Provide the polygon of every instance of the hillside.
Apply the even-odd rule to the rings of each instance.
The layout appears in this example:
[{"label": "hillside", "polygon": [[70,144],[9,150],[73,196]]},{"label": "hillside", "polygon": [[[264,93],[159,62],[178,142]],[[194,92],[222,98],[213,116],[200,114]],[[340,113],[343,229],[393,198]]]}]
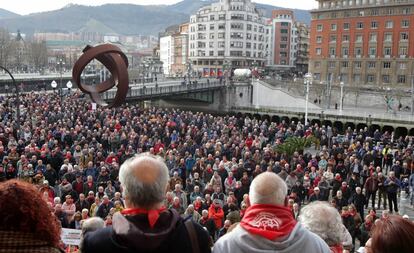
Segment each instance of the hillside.
[{"label": "hillside", "polygon": [[[212,2],[214,0],[185,0],[173,5],[150,5],[148,6],[128,4],[109,4],[98,6],[69,5],[63,8],[57,10],[32,14],[21,16],[12,16],[1,18],[1,9],[0,12],[0,27],[4,27],[12,31],[20,30],[29,35],[37,31],[42,32],[75,32],[85,30],[92,30],[103,33],[113,32],[125,35],[156,35],[167,27],[172,25],[181,23],[189,20],[189,16],[201,7]],[[308,23],[310,22],[310,16],[308,12],[303,10],[294,10],[298,20]],[[258,4],[258,8],[264,9],[267,16],[270,16],[271,10],[281,8],[273,6]]]}]

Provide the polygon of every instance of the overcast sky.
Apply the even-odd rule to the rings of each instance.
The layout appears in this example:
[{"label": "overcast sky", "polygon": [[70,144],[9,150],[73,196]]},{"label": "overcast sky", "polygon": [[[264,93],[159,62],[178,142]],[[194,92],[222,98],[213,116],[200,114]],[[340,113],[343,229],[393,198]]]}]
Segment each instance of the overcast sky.
[{"label": "overcast sky", "polygon": [[[150,4],[173,4],[181,0],[28,0],[1,0],[0,7],[1,8],[20,14],[26,14],[38,12],[58,9],[70,3],[73,3],[87,5],[101,5],[107,3],[126,3],[141,4],[145,5]],[[317,2],[314,0],[254,0],[252,1],[260,3],[271,4],[277,6],[289,8],[311,9],[317,7]]]}]

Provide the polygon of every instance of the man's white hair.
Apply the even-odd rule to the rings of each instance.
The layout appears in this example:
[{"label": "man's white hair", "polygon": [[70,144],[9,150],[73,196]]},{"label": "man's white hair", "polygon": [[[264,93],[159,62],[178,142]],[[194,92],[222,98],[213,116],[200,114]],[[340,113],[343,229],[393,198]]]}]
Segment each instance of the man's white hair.
[{"label": "man's white hair", "polygon": [[264,172],[255,177],[251,184],[249,192],[249,197],[251,204],[262,204],[281,205],[285,205],[285,200],[287,193],[287,186],[283,179],[276,174],[272,172]]},{"label": "man's white hair", "polygon": [[[161,157],[152,155],[148,153],[143,153],[130,158],[123,163],[120,169],[119,176],[119,180],[124,190],[123,195],[129,198],[129,203],[135,206],[146,208],[150,208],[154,205],[163,202],[165,195],[165,190],[169,180],[169,176],[168,169]],[[136,175],[137,165],[145,165],[143,164],[157,167],[159,173],[154,181],[150,182],[142,182]]]},{"label": "man's white hair", "polygon": [[326,202],[315,201],[302,208],[299,217],[299,221],[303,226],[323,239],[329,246],[333,246],[342,243],[344,238],[342,227],[342,220],[340,215],[338,211],[333,207]]}]

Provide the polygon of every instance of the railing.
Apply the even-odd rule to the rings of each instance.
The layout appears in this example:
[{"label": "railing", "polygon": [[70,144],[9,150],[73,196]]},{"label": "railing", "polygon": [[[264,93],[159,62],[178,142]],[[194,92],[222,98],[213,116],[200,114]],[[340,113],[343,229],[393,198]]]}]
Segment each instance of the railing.
[{"label": "railing", "polygon": [[[143,99],[148,98],[161,97],[173,95],[190,93],[206,91],[217,89],[224,87],[224,83],[217,81],[210,81],[212,82],[207,82],[187,84],[186,83],[157,86],[148,87],[144,86],[136,87],[130,87],[129,92],[128,90],[127,98],[141,98]],[[110,100],[115,97],[116,91],[114,90],[110,90],[102,95],[102,98],[106,100]]]}]

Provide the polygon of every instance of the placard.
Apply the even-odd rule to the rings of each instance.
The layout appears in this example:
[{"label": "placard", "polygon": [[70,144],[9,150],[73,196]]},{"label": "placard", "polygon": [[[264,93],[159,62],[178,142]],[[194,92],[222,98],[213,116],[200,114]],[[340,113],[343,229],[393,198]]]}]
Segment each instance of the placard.
[{"label": "placard", "polygon": [[81,230],[71,229],[62,228],[61,239],[64,244],[69,245],[79,246],[80,245],[81,237]]}]

